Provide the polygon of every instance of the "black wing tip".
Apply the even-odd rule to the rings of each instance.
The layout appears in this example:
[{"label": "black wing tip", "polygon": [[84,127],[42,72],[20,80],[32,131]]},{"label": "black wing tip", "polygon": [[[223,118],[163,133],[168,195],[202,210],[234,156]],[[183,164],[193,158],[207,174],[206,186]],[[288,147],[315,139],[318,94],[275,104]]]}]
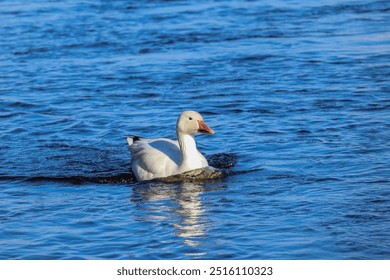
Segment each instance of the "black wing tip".
[{"label": "black wing tip", "polygon": [[133,142],[136,142],[142,139],[142,137],[134,135],[127,135],[126,138],[130,138],[133,139]]}]

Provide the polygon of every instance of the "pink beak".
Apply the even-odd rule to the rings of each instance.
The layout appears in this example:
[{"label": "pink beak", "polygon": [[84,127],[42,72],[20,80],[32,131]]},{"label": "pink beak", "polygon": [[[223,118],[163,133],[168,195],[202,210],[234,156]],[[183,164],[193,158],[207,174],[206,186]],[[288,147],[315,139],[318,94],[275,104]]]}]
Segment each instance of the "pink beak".
[{"label": "pink beak", "polygon": [[198,126],[199,124],[198,133],[205,133],[214,134],[214,130],[213,130],[207,126],[205,122],[202,120],[198,120]]}]

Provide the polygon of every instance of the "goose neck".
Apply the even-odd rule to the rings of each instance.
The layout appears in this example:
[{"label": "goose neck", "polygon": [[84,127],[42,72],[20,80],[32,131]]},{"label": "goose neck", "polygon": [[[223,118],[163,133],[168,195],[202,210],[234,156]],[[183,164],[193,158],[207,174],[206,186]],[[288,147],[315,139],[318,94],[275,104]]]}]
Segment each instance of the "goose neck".
[{"label": "goose neck", "polygon": [[196,144],[194,135],[186,134],[178,132],[177,135],[181,153],[182,157],[181,167],[182,166],[190,166],[197,161],[199,157],[199,153],[196,147]]}]

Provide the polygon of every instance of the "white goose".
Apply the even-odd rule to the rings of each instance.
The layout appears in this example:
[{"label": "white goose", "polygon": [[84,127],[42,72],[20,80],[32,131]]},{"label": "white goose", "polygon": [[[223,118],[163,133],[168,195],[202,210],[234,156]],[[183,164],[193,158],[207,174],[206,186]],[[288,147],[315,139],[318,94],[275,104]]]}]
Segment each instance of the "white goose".
[{"label": "white goose", "polygon": [[150,180],[158,178],[162,178],[183,173],[192,170],[200,168],[207,167],[208,163],[206,159],[196,148],[195,133],[203,133],[214,134],[213,130],[207,126],[202,117],[198,112],[192,111],[185,111],[179,116],[176,127],[177,141],[164,138],[152,139],[147,139],[134,136],[128,136],[127,140],[132,156],[132,169],[138,181]]}]

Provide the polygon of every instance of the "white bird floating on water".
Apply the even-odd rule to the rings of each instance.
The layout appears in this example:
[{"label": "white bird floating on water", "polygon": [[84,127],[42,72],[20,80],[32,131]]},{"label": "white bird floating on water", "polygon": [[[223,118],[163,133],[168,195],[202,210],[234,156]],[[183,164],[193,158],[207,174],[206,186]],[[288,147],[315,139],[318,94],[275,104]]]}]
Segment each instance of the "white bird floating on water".
[{"label": "white bird floating on water", "polygon": [[176,127],[177,141],[165,138],[151,139],[147,139],[136,136],[128,136],[127,140],[132,156],[132,170],[138,181],[152,180],[158,178],[163,178],[184,173],[189,171],[207,167],[209,166],[207,160],[196,148],[195,135],[197,133],[215,134],[213,130],[207,126],[202,117],[198,112],[192,111],[185,111],[179,116]]}]

